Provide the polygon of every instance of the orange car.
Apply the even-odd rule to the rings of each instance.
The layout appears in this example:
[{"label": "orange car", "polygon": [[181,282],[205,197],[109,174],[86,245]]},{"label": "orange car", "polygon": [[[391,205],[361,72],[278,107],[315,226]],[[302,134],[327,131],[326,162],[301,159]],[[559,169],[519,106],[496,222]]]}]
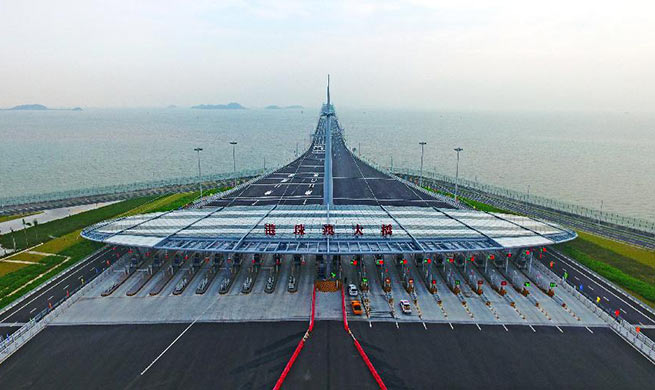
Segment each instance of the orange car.
[{"label": "orange car", "polygon": [[361,304],[359,300],[352,300],[351,302],[351,306],[353,314],[356,315],[361,315],[362,313],[362,308]]}]

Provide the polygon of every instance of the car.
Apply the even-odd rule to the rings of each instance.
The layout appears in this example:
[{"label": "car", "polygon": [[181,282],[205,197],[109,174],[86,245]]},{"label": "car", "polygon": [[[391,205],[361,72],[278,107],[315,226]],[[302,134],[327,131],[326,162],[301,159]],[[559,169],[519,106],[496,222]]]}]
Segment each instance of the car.
[{"label": "car", "polygon": [[351,302],[351,306],[353,314],[356,315],[361,315],[362,313],[362,308],[361,304],[359,300],[352,300]]},{"label": "car", "polygon": [[405,314],[410,314],[412,313],[410,303],[408,300],[400,300],[399,304],[402,312]]},{"label": "car", "polygon": [[349,296],[354,297],[356,297],[358,294],[358,290],[355,284],[349,284],[348,288],[348,292]]}]

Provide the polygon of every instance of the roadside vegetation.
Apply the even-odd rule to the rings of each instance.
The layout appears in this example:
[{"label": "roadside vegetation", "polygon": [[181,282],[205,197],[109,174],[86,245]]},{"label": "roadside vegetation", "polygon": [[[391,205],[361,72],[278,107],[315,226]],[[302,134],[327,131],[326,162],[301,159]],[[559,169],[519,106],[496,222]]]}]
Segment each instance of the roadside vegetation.
[{"label": "roadside vegetation", "polygon": [[[507,210],[502,209],[480,202],[460,196],[458,196],[459,202],[463,203],[474,209],[487,212],[493,212],[511,214],[517,214]],[[447,192],[427,187],[422,187],[429,191],[437,193],[454,199],[454,194]]]},{"label": "roadside vegetation", "polygon": [[35,215],[40,214],[40,212],[36,212],[32,213],[18,214],[0,216],[0,223],[9,221],[21,218],[26,218]]},{"label": "roadside vegetation", "polygon": [[638,297],[651,306],[655,307],[655,251],[637,247],[608,239],[595,235],[579,231],[577,239],[556,246],[557,249]]},{"label": "roadside vegetation", "polygon": [[[29,228],[25,231],[19,231],[0,236],[0,244],[5,248],[13,248],[14,238],[18,250],[23,252],[13,254],[0,260],[0,308],[4,307],[41,284],[64,269],[76,263],[101,248],[102,244],[86,240],[79,236],[83,228],[107,219],[152,212],[163,212],[177,209],[186,205],[199,197],[199,192],[189,192],[169,195],[142,197],[124,201]],[[210,194],[225,190],[225,188],[206,191],[202,194]]]},{"label": "roadside vegetation", "polygon": [[[557,245],[557,249],[624,289],[650,306],[655,307],[655,251],[620,242],[577,230],[578,238],[572,241]],[[461,202],[481,211],[511,213],[507,211],[479,202],[459,196]],[[453,194],[425,187],[426,189],[453,198]]]}]

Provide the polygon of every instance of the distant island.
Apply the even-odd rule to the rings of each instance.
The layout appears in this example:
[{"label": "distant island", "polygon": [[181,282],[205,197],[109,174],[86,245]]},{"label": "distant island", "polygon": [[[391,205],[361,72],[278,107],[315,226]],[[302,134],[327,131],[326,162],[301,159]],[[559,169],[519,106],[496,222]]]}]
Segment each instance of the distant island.
[{"label": "distant island", "polygon": [[12,108],[9,110],[47,110],[49,109],[45,106],[40,104],[26,104],[22,105],[19,105]]},{"label": "distant island", "polygon": [[221,104],[213,105],[203,104],[190,107],[193,109],[211,109],[228,110],[241,109],[245,109],[247,108],[243,106],[238,103],[234,102],[233,102],[226,104]]},{"label": "distant island", "polygon": [[14,107],[8,109],[6,110],[26,111],[33,110],[37,111],[52,110],[63,110],[78,111],[82,111],[82,107],[76,107],[69,109],[65,108],[59,109],[51,109],[43,105],[39,104],[26,104],[22,105],[18,105]]},{"label": "distant island", "polygon": [[299,105],[294,105],[286,106],[282,107],[277,105],[270,105],[265,107],[267,109],[303,109],[303,106]]}]

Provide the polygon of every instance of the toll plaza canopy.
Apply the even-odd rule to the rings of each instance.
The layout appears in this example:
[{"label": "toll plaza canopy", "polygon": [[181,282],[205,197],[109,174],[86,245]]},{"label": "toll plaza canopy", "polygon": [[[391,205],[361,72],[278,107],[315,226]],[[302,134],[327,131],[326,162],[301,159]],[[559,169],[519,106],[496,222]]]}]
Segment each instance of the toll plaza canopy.
[{"label": "toll plaza canopy", "polygon": [[437,253],[487,251],[544,246],[567,241],[576,237],[575,233],[556,224],[518,215],[457,209],[445,209],[434,207],[346,205],[271,205],[267,206],[245,206],[211,207],[139,215],[106,221],[89,227],[82,232],[82,236],[90,240],[117,245],[172,250],[211,252],[341,254]]},{"label": "toll plaza canopy", "polygon": [[84,229],[81,236],[91,240],[118,245],[173,250],[215,252],[328,254],[419,253],[488,251],[544,246],[574,239],[576,234],[557,225],[528,217],[461,209],[462,205],[443,195],[431,192],[369,165],[353,153],[346,144],[344,133],[331,103],[328,83],[326,104],[322,106],[318,123],[309,148],[292,162],[268,174],[202,201],[191,209],[141,215],[107,221]]}]

